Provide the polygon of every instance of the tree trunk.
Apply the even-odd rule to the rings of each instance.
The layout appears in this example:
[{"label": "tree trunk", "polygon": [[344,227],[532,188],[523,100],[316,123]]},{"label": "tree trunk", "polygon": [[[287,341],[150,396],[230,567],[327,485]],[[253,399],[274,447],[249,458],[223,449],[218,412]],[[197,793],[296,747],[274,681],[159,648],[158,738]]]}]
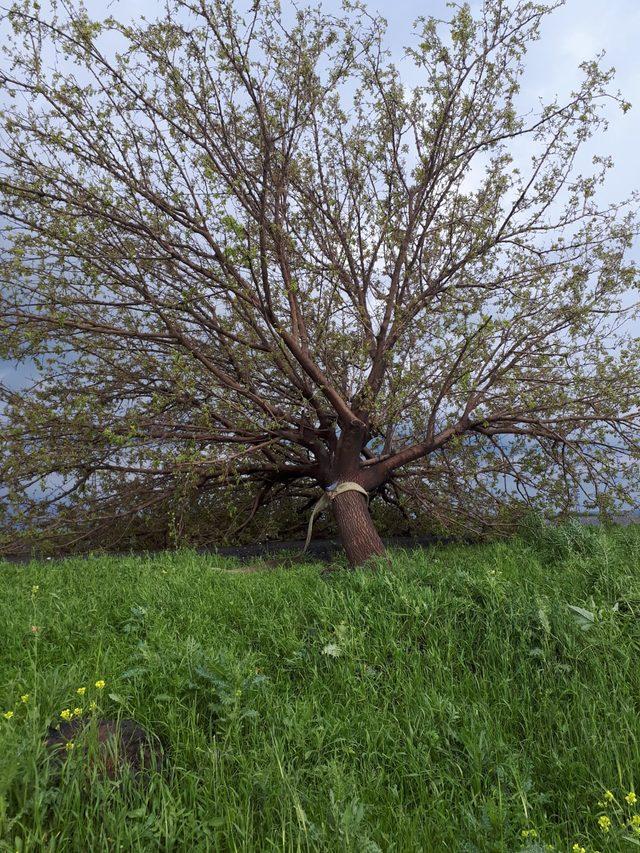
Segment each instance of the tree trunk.
[{"label": "tree trunk", "polygon": [[385,554],[385,549],[371,518],[365,497],[361,493],[354,491],[346,491],[336,496],[332,502],[332,509],[337,525],[341,542],[345,550],[348,560],[352,567],[360,566],[373,557]]}]

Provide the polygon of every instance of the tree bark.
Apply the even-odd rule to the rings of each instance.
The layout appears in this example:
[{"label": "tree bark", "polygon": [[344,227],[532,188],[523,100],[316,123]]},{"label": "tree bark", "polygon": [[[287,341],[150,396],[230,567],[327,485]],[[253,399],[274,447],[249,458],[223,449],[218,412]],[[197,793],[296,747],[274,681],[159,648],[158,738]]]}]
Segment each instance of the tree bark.
[{"label": "tree bark", "polygon": [[361,493],[354,491],[346,491],[336,496],[332,502],[332,509],[338,529],[340,540],[346,553],[349,562],[352,567],[361,566],[371,558],[377,556],[384,555],[385,549],[372,520],[365,497]]}]

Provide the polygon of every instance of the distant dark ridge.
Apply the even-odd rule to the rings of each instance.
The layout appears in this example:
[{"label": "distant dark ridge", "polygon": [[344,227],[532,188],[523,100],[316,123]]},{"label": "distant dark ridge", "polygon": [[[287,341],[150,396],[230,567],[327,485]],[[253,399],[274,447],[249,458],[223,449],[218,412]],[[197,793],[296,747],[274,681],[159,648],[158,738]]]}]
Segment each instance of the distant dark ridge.
[{"label": "distant dark ridge", "polygon": [[[296,562],[303,562],[308,559],[329,562],[344,549],[336,539],[320,539],[312,540],[305,555],[301,555],[305,540],[299,540],[288,540],[268,541],[251,545],[192,548],[197,553],[234,557],[240,560],[289,554]],[[393,548],[418,549],[445,544],[471,544],[480,540],[469,537],[440,537],[431,535],[416,537],[392,537],[382,538],[386,547]],[[34,559],[52,559],[59,560],[72,557],[87,558],[96,555],[128,557],[129,556],[153,556],[171,552],[167,549],[162,550],[95,552],[80,554],[58,555],[52,558],[26,553],[0,555],[0,560],[15,563],[27,563]],[[612,517],[612,523],[624,526],[635,523],[640,523],[640,512],[630,512]],[[600,519],[597,514],[583,514],[574,518],[588,525],[600,525]]]},{"label": "distant dark ridge", "polygon": [[[338,553],[342,552],[342,547],[336,539],[313,540],[303,556],[304,540],[291,540],[269,541],[252,545],[198,548],[188,549],[204,555],[216,555],[248,559],[288,554],[299,562],[311,560],[329,561]],[[168,549],[162,550],[136,551],[132,550],[105,552],[89,552],[80,554],[58,555],[52,557],[33,555],[26,553],[1,555],[0,560],[15,563],[27,563],[33,560],[60,560],[70,558],[88,558],[95,555],[127,557],[132,556],[151,556],[172,553]],[[468,542],[472,540],[450,537],[422,536],[424,537],[395,537],[383,539],[384,544],[391,548],[420,548],[456,542]]]},{"label": "distant dark ridge", "polygon": [[[342,545],[336,540],[332,539],[325,540],[313,540],[309,545],[306,554],[302,555],[305,540],[285,540],[261,543],[255,545],[235,546],[213,549],[195,549],[200,553],[215,553],[225,556],[237,557],[241,559],[252,558],[277,554],[290,553],[301,561],[306,558],[330,561],[335,554],[343,551]],[[419,548],[432,546],[436,544],[446,544],[456,542],[471,541],[463,538],[430,536],[414,537],[399,537],[383,538],[384,545],[391,548]]]}]

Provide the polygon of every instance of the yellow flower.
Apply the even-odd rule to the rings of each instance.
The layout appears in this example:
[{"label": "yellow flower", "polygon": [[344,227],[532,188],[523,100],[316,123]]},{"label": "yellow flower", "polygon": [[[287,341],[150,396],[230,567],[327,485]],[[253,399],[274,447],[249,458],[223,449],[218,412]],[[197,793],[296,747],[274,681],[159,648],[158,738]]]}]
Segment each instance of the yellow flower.
[{"label": "yellow flower", "polygon": [[39,590],[39,585],[33,585],[31,590],[33,595],[37,594]]},{"label": "yellow flower", "polygon": [[83,696],[86,691],[86,687],[79,687],[76,692],[78,695]]},{"label": "yellow flower", "polygon": [[640,829],[640,815],[636,814],[634,814],[631,818],[629,822],[631,826],[635,829],[636,828]]},{"label": "yellow flower", "polygon": [[73,716],[74,716],[78,717],[82,715],[83,711],[84,710],[80,707],[76,707],[73,711]]},{"label": "yellow flower", "polygon": [[572,853],[586,853],[586,848],[582,847],[577,843],[573,845],[572,849]]},{"label": "yellow flower", "polygon": [[524,838],[530,838],[535,839],[538,835],[536,830],[534,829],[528,829],[526,830],[522,830],[521,835]]},{"label": "yellow flower", "polygon": [[105,681],[101,679],[102,680],[97,680],[95,683],[95,687],[99,690],[103,690],[106,685]]},{"label": "yellow flower", "polygon": [[606,803],[610,803],[614,801],[614,796],[612,792],[610,790],[606,790],[603,798]]},{"label": "yellow flower", "polygon": [[23,703],[27,703],[29,699],[30,694],[26,693],[20,696],[22,704]]},{"label": "yellow flower", "polygon": [[60,716],[63,720],[67,721],[71,720],[73,715],[70,709],[63,709],[65,710],[61,711]]},{"label": "yellow flower", "polygon": [[607,816],[602,816],[598,819],[598,823],[603,832],[608,832],[611,826],[611,819]]},{"label": "yellow flower", "polygon": [[14,715],[14,711],[13,710],[9,710],[5,712],[4,713],[3,715],[6,720],[7,720],[11,719]]},{"label": "yellow flower", "polygon": [[635,793],[636,792],[630,791],[625,797],[625,799],[629,805],[634,805],[637,801],[637,797]]},{"label": "yellow flower", "polygon": [[98,707],[96,702],[92,700],[89,704],[89,710],[93,712],[97,710],[97,706]]},{"label": "yellow flower", "polygon": [[65,749],[68,751],[70,751],[74,749],[74,743],[71,741],[67,741],[65,744]]}]

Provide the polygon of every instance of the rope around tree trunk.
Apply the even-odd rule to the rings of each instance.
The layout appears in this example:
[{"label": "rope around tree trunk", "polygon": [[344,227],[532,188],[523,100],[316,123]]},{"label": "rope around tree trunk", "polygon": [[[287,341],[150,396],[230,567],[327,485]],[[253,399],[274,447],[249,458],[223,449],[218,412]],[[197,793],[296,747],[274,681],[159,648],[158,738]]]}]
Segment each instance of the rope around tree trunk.
[{"label": "rope around tree trunk", "polygon": [[369,501],[368,492],[361,486],[354,482],[349,481],[338,484],[335,488],[328,488],[314,506],[309,521],[306,539],[302,553],[305,553],[309,545],[311,539],[314,521],[317,514],[330,507],[332,501],[340,494],[349,491],[357,491],[363,494],[367,499],[367,505]]}]

